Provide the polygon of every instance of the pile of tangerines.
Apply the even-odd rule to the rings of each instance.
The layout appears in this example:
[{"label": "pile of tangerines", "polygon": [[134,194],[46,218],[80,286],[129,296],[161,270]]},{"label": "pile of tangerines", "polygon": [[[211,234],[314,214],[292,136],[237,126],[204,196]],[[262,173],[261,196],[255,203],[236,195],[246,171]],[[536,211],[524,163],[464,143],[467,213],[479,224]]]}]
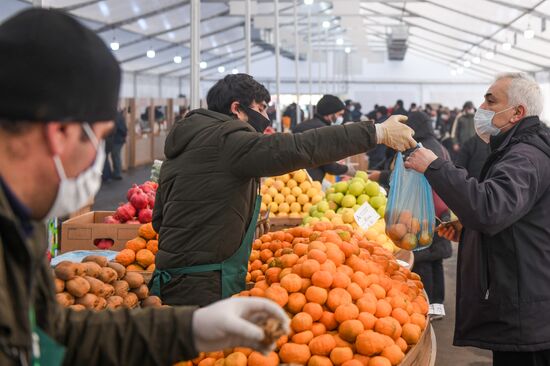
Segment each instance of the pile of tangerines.
[{"label": "pile of tangerines", "polygon": [[248,281],[255,283],[250,290],[241,292],[238,296],[257,296],[271,299],[285,309],[291,319],[291,334],[278,339],[276,351],[266,356],[248,349],[236,349],[202,355],[192,363],[202,366],[235,366],[276,365],[280,363],[306,364],[312,366],[385,366],[398,365],[412,346],[418,342],[427,323],[428,303],[422,290],[423,286],[418,275],[399,265],[392,253],[346,226],[334,227],[331,223],[321,222],[311,227],[298,227],[264,235],[255,241],[249,263]]}]

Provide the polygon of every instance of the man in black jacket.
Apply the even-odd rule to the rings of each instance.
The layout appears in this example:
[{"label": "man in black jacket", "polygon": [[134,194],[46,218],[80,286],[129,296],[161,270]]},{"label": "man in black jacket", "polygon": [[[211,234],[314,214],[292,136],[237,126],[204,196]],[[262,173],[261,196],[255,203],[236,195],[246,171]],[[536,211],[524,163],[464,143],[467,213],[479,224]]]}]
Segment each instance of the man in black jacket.
[{"label": "man in black jacket", "polygon": [[[267,135],[261,133],[269,123],[266,111],[270,96],[265,87],[246,74],[227,75],[215,84],[207,95],[208,110],[202,109],[191,111],[185,119],[177,122],[167,137],[165,148],[166,159],[161,169],[153,216],[153,226],[159,234],[159,250],[156,257],[156,269],[152,280],[154,292],[159,293],[165,303],[203,306],[244,288],[247,264],[250,250],[241,250],[252,244],[247,235],[251,226],[255,226],[256,203],[260,177],[280,175],[299,169],[323,165],[333,161],[364,152],[381,142],[399,150],[417,145],[411,136],[412,130],[401,122],[407,119],[402,116],[396,116],[381,124],[362,122],[341,126],[324,127],[294,134],[278,133]],[[332,112],[332,121],[343,110],[343,106]]]},{"label": "man in black jacket", "polygon": [[550,312],[550,209],[550,133],[539,119],[543,104],[541,90],[533,79],[521,72],[500,75],[487,91],[484,102],[475,114],[475,129],[479,137],[490,145],[491,152],[481,172],[480,179],[468,178],[468,172],[438,158],[429,150],[421,148],[411,155],[405,165],[424,174],[434,189],[461,221],[463,228],[460,233],[451,227],[439,232],[447,238],[460,241],[458,256],[456,316],[454,344],[458,346],[471,346],[493,350],[494,365],[550,365],[550,324],[544,316]]},{"label": "man in black jacket", "polygon": [[[303,122],[291,131],[294,133],[301,133],[313,129],[330,126],[331,124],[339,125],[344,122],[344,115],[347,110],[347,108],[338,97],[331,95],[324,95],[317,104],[317,112],[313,118]],[[326,174],[339,175],[345,174],[354,175],[355,171],[351,167],[335,162],[330,163],[315,167],[309,168],[307,170],[312,179],[317,181],[322,182]]]}]

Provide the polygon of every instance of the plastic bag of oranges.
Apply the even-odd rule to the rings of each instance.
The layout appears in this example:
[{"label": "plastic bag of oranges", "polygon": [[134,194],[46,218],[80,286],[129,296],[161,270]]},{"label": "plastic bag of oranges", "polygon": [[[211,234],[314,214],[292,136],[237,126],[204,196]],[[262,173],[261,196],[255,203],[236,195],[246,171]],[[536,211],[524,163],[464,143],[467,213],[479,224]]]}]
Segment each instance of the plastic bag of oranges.
[{"label": "plastic bag of oranges", "polygon": [[386,224],[386,234],[392,239],[396,246],[406,250],[421,250],[430,246],[432,242],[435,229],[435,213],[432,189],[424,175],[412,170],[405,169],[402,154],[398,153],[395,163],[395,167],[390,180],[390,189],[385,216]]}]

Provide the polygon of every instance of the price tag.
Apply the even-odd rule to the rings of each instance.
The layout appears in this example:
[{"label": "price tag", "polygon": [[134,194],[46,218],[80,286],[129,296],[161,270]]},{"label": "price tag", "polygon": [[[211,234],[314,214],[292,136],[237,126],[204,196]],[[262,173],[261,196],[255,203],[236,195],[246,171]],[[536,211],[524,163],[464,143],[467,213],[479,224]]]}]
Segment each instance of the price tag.
[{"label": "price tag", "polygon": [[362,229],[366,230],[373,225],[380,219],[380,215],[372,207],[367,201],[355,212],[354,217],[356,222]]}]

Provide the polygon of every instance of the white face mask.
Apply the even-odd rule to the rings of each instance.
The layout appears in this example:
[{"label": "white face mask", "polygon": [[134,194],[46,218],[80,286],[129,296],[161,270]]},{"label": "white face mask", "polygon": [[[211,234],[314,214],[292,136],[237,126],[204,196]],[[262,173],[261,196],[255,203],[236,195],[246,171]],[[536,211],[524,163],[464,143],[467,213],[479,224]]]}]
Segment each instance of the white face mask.
[{"label": "white face mask", "polygon": [[335,121],[334,124],[335,125],[340,125],[342,124],[344,119],[343,116],[338,116]]},{"label": "white face mask", "polygon": [[475,130],[477,134],[485,143],[489,143],[491,136],[495,136],[499,134],[504,126],[500,128],[497,127],[492,124],[492,121],[495,115],[500,114],[515,107],[510,107],[506,109],[495,113],[494,111],[487,110],[480,108],[477,110],[474,116],[474,124]]},{"label": "white face mask", "polygon": [[53,158],[57,172],[60,179],[60,183],[57,191],[57,195],[53,205],[45,218],[46,219],[65,216],[80,209],[92,199],[97,193],[101,185],[102,172],[105,160],[105,142],[102,140],[99,142],[88,123],[83,123],[83,129],[90,139],[96,150],[96,156],[92,165],[87,169],[74,178],[67,178],[64,168],[60,159],[56,154]]}]

